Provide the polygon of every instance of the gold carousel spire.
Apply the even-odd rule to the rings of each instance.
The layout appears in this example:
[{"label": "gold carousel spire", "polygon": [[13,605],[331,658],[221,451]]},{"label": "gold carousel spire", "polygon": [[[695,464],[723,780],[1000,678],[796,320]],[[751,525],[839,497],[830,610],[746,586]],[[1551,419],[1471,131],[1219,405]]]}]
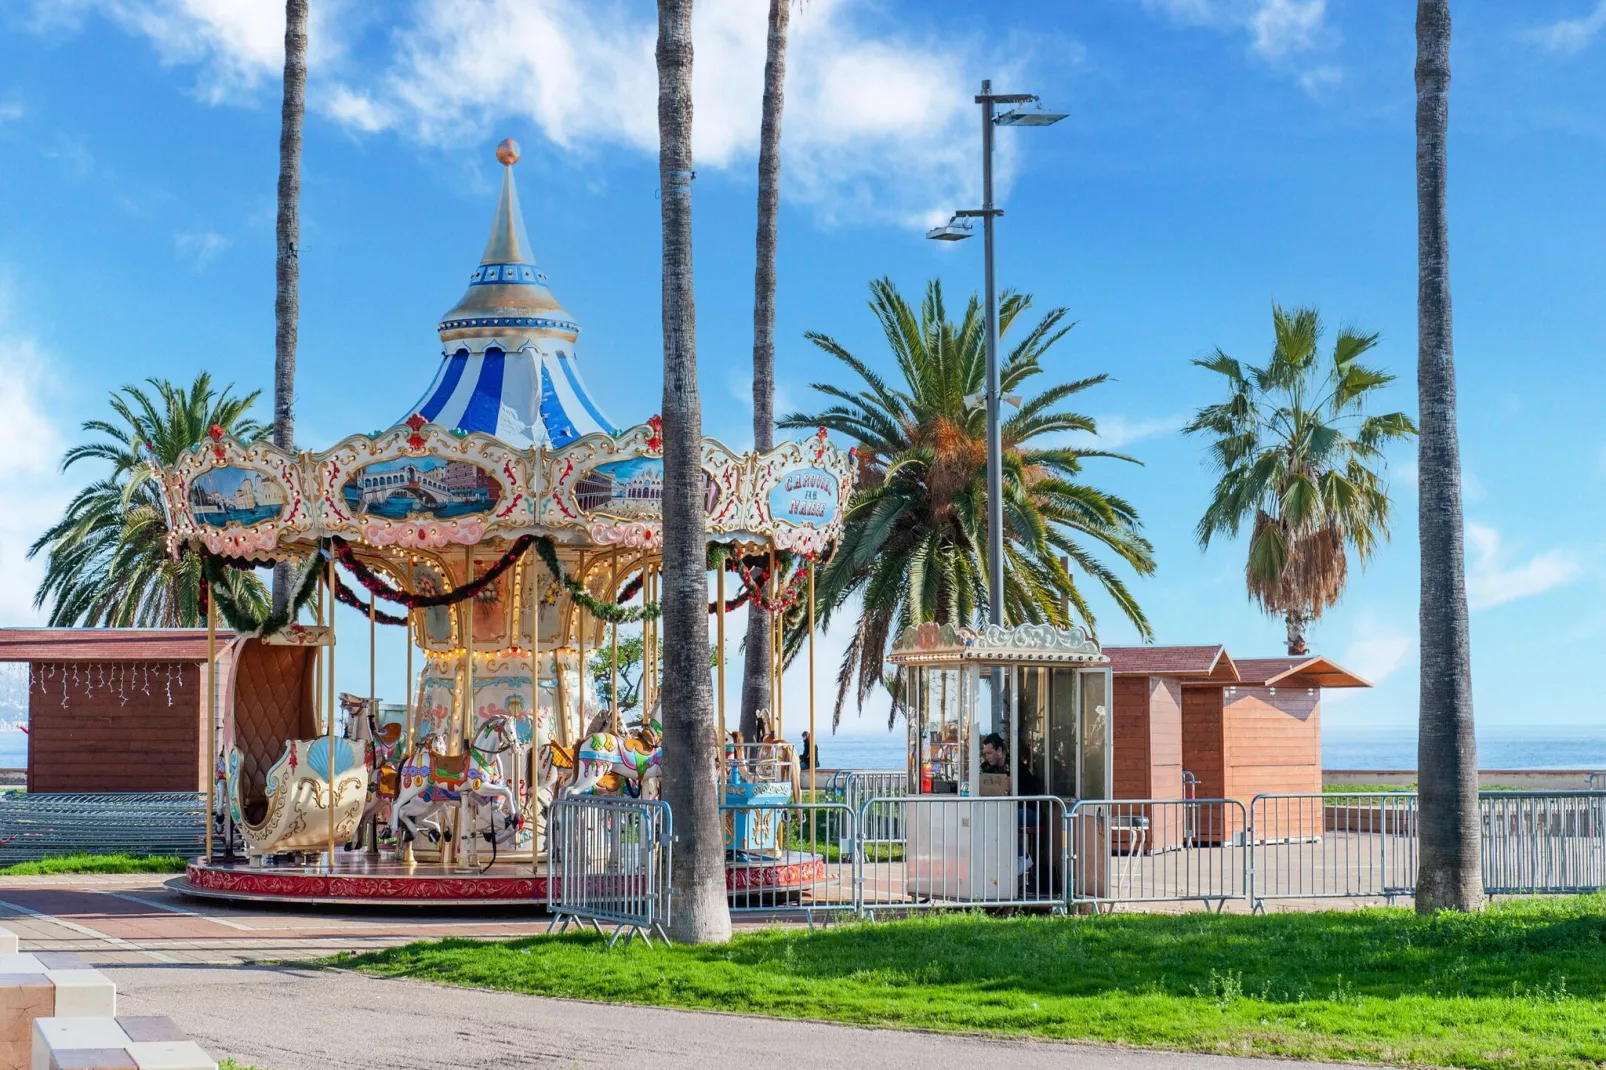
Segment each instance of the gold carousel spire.
[{"label": "gold carousel spire", "polygon": [[482,265],[512,263],[533,264],[519,206],[517,193],[512,174],[513,166],[520,158],[519,146],[511,139],[505,139],[497,146],[496,157],[504,166],[501,190],[497,209],[481,262]]}]

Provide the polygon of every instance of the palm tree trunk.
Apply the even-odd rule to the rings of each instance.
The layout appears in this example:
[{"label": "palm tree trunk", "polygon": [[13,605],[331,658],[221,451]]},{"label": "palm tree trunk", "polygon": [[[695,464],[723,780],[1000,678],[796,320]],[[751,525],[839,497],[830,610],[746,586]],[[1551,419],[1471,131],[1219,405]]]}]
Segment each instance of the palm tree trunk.
[{"label": "palm tree trunk", "polygon": [[[781,133],[787,38],[791,0],[770,0],[767,46],[758,169],[758,207],[755,279],[753,369],[753,424],[755,452],[774,448],[774,332]],[[771,615],[755,604],[748,603],[740,723],[744,739],[755,740],[759,710],[774,710],[770,687]]]},{"label": "palm tree trunk", "polygon": [[674,882],[679,890],[669,929],[674,939],[688,943],[726,942],[731,937],[716,773],[718,749],[708,657],[706,538],[700,453],[702,430],[696,363],[691,221],[692,111],[692,0],[658,0],[657,66],[659,77],[660,186],[661,190],[664,369],[663,406],[663,614],[664,660],[663,699],[664,798],[672,810],[676,837]]},{"label": "palm tree trunk", "polygon": [[1291,656],[1303,656],[1309,652],[1305,634],[1310,622],[1308,614],[1300,610],[1291,610],[1285,612],[1286,640],[1286,653]]},{"label": "palm tree trunk", "polygon": [[1446,908],[1471,911],[1482,907],[1478,781],[1472,703],[1467,601],[1465,587],[1461,476],[1457,432],[1446,212],[1446,135],[1448,112],[1450,17],[1448,0],[1419,0],[1417,17],[1416,110],[1419,237],[1419,529],[1421,565],[1419,750],[1420,854],[1416,907],[1423,914]]},{"label": "palm tree trunk", "polygon": [[[300,163],[305,102],[308,0],[286,0],[285,50],[278,192],[275,318],[276,317],[273,442],[282,449],[294,450],[294,385],[299,309],[299,219]],[[273,604],[275,611],[282,611],[290,595],[291,563],[276,565],[273,576]]]}]

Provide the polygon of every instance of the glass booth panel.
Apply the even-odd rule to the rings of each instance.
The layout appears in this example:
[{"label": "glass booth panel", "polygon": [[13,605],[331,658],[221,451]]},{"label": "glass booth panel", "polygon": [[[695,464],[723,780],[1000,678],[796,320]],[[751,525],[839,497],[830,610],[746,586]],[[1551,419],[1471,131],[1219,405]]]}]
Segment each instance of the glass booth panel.
[{"label": "glass booth panel", "polygon": [[1079,797],[1086,799],[1110,799],[1111,750],[1109,712],[1110,673],[1107,669],[1080,671],[1081,745],[1081,772]]},{"label": "glass booth panel", "polygon": [[966,693],[965,678],[972,674],[957,668],[924,668],[912,674],[911,708],[915,716],[911,717],[912,751],[918,781],[910,787],[921,794],[961,794],[969,787],[968,713],[971,704]]}]

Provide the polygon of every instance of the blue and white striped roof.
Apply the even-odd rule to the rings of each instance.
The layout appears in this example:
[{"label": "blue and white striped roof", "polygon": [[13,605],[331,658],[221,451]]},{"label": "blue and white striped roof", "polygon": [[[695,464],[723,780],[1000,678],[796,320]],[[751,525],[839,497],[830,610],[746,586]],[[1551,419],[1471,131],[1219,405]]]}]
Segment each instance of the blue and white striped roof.
[{"label": "blue and white striped roof", "polygon": [[561,447],[589,432],[615,433],[615,428],[593,400],[580,375],[574,351],[580,327],[554,297],[531,255],[511,171],[519,155],[515,143],[504,141],[497,152],[506,169],[495,219],[480,264],[471,275],[467,292],[439,324],[444,359],[434,379],[413,410],[429,422],[460,431],[489,433],[511,445]]}]

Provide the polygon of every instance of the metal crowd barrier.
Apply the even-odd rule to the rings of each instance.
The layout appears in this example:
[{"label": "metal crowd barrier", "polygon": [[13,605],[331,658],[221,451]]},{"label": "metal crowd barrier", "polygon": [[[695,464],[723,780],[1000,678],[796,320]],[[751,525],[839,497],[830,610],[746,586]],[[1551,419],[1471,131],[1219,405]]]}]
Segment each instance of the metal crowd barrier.
[{"label": "metal crowd barrier", "polygon": [[733,913],[802,914],[812,923],[815,916],[857,910],[855,887],[857,839],[854,816],[845,804],[832,802],[773,805],[723,805],[720,812],[724,831],[730,909]]},{"label": "metal crowd barrier", "polygon": [[1337,794],[1260,794],[1251,801],[1249,812],[1251,835],[1250,861],[1253,908],[1262,911],[1267,900],[1336,898],[1383,899],[1392,904],[1397,898],[1414,895],[1417,870],[1417,798],[1413,792],[1365,792]]},{"label": "metal crowd barrier", "polygon": [[1606,790],[1606,770],[1588,773],[1586,784],[1589,790]]},{"label": "metal crowd barrier", "polygon": [[0,865],[72,853],[197,856],[204,850],[206,807],[203,792],[48,794],[5,792],[0,793]]},{"label": "metal crowd barrier", "polygon": [[1606,871],[1601,854],[1606,843],[1606,792],[1481,792],[1483,878],[1486,894],[1578,893],[1598,890],[1606,884]]},{"label": "metal crowd barrier", "polygon": [[851,770],[841,784],[841,800],[859,819],[858,834],[861,843],[900,843],[904,840],[903,807],[897,804],[882,805],[866,810],[864,804],[871,799],[902,799],[908,795],[908,774],[901,770]]},{"label": "metal crowd barrier", "polygon": [[1096,909],[1121,903],[1198,901],[1217,910],[1227,901],[1249,898],[1248,814],[1238,799],[1189,799],[1165,800],[1080,800],[1073,804],[1067,816],[1070,844],[1070,868],[1074,876],[1069,901]]},{"label": "metal crowd barrier", "polygon": [[897,807],[904,835],[901,842],[859,842],[858,902],[861,913],[872,917],[878,912],[978,906],[1045,906],[1063,910],[1071,871],[1064,801],[1052,796],[961,797],[953,796],[871,797],[860,804],[859,827],[874,827],[883,819],[877,811]]},{"label": "metal crowd barrier", "polygon": [[671,917],[673,834],[672,813],[663,801],[590,796],[555,799],[548,814],[548,909],[554,917],[548,931],[565,931],[571,922],[588,923],[601,935],[604,922],[615,926],[607,946],[612,947],[623,932],[627,942],[638,935],[650,947],[653,932],[668,942],[666,929]]}]

